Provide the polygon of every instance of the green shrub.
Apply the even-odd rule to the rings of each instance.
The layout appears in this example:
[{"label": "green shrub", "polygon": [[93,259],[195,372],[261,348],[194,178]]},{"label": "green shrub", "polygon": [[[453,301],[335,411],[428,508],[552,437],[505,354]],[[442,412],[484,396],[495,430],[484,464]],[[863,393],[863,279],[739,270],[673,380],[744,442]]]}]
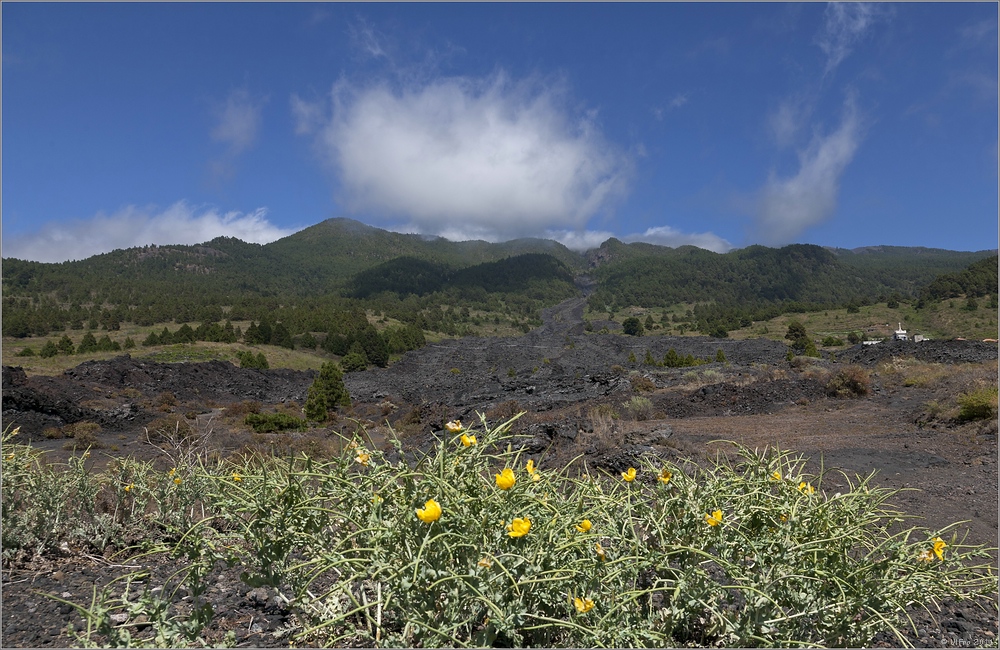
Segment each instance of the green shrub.
[{"label": "green shrub", "polygon": [[842,339],[831,336],[827,336],[821,342],[822,346],[827,347],[832,347],[845,345]]},{"label": "green shrub", "polygon": [[623,404],[623,407],[631,419],[639,421],[647,420],[651,418],[653,413],[653,403],[647,398],[638,396],[634,396],[628,401]]},{"label": "green shrub", "polygon": [[[78,645],[193,645],[213,614],[203,596],[222,564],[237,568],[247,587],[267,586],[292,608],[301,625],[288,642],[320,646],[495,647],[868,646],[879,630],[896,630],[909,606],[929,607],[945,599],[964,598],[989,606],[998,590],[990,549],[966,545],[946,529],[898,528],[901,515],[889,504],[899,492],[875,486],[870,478],[836,478],[848,487],[828,496],[819,477],[802,472],[804,459],[778,450],[755,451],[735,444],[732,461],[724,454],[700,469],[647,458],[636,462],[631,471],[600,474],[548,466],[544,457],[528,457],[515,446],[511,419],[495,427],[455,433],[409,463],[391,461],[380,450],[363,447],[363,431],[332,460],[248,458],[236,463],[178,465],[166,473],[135,461],[123,461],[102,472],[86,471],[80,458],[60,472],[38,462],[38,453],[4,435],[3,556],[90,538],[98,546],[109,532],[122,538],[141,534],[146,546],[185,563],[177,579],[191,595],[183,604],[154,596],[149,572],[124,577],[143,579],[142,592],[112,599],[107,591],[95,597],[92,608],[79,608],[89,626],[77,636]],[[110,616],[118,612],[148,615],[149,628],[114,625]],[[111,521],[93,507],[105,501],[124,517]],[[461,434],[474,434],[477,444],[463,444]]]},{"label": "green shrub", "polygon": [[998,386],[989,386],[960,394],[957,399],[960,408],[958,418],[963,421],[986,419],[993,419],[997,418],[998,394]]},{"label": "green shrub", "polygon": [[256,433],[268,433],[289,430],[300,430],[305,428],[306,424],[305,420],[290,415],[285,413],[250,413],[245,416],[243,423],[253,428]]},{"label": "green shrub", "polygon": [[351,403],[349,395],[343,381],[343,373],[338,363],[328,362],[323,364],[317,377],[308,390],[304,410],[307,420],[321,422],[328,420],[329,411],[339,408],[349,408]]}]

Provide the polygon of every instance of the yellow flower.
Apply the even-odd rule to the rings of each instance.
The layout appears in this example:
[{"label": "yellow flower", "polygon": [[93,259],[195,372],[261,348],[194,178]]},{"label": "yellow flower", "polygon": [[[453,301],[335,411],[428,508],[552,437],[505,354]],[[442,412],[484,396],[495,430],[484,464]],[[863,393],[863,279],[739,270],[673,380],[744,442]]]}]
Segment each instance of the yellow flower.
[{"label": "yellow flower", "polygon": [[531,477],[533,482],[536,482],[540,480],[540,475],[536,468],[533,460],[529,459],[526,465],[526,470]]},{"label": "yellow flower", "polygon": [[798,489],[804,494],[812,494],[815,492],[815,488],[808,483],[803,481],[799,483]]},{"label": "yellow flower", "polygon": [[167,475],[172,477],[175,473],[176,472],[176,468],[172,468]]},{"label": "yellow flower", "polygon": [[531,526],[531,521],[527,518],[515,518],[508,527],[507,525],[508,535],[513,538],[522,537],[529,533]]},{"label": "yellow flower", "polygon": [[505,468],[501,473],[495,475],[496,486],[503,490],[508,490],[516,483],[516,479],[513,470],[509,468]]},{"label": "yellow flower", "polygon": [[771,474],[771,478],[776,481],[780,481],[782,478],[780,472],[776,470]]},{"label": "yellow flower", "polygon": [[606,555],[605,550],[601,544],[598,541],[595,545],[595,550],[598,557],[601,561],[606,561]]},{"label": "yellow flower", "polygon": [[376,505],[382,503],[384,500],[379,494],[375,493],[373,497],[372,502],[376,504]]},{"label": "yellow flower", "polygon": [[721,510],[717,510],[712,513],[704,515],[705,522],[710,526],[714,527],[722,523],[723,513]]},{"label": "yellow flower", "polygon": [[577,611],[582,614],[590,611],[594,606],[593,600],[589,598],[584,598],[576,597],[572,600]]},{"label": "yellow flower", "polygon": [[485,568],[489,568],[492,566],[492,562],[489,558],[484,557],[477,562],[477,566]]},{"label": "yellow flower", "polygon": [[15,452],[12,452],[4,458],[7,460],[13,460],[15,457],[16,456]]},{"label": "yellow flower", "polygon": [[622,472],[621,474],[623,479],[627,482],[632,482],[636,477],[636,468],[630,467],[627,472]]},{"label": "yellow flower", "polygon": [[182,482],[182,479],[179,477],[175,477],[173,480],[174,483],[178,485]]},{"label": "yellow flower", "polygon": [[585,533],[589,531],[592,527],[592,524],[589,519],[584,519],[581,523],[575,526],[575,527],[578,532]]},{"label": "yellow flower", "polygon": [[446,430],[451,433],[458,433],[464,430],[464,428],[460,420],[455,421],[450,421],[445,424]]},{"label": "yellow flower", "polygon": [[134,486],[134,484],[133,483],[129,483],[131,484],[125,486],[124,489],[124,490],[127,494]]},{"label": "yellow flower", "polygon": [[461,436],[461,440],[462,444],[466,447],[472,446],[477,444],[477,440],[475,436],[470,436],[463,433]]},{"label": "yellow flower", "polygon": [[370,454],[364,452],[359,450],[355,460],[359,463],[363,465],[367,466],[370,460]]},{"label": "yellow flower", "polygon": [[783,523],[788,521],[788,516],[785,514],[781,514],[779,517],[780,521],[783,522]]},{"label": "yellow flower", "polygon": [[658,476],[658,480],[664,484],[668,484],[672,477],[672,472],[666,469],[663,469],[659,477]]},{"label": "yellow flower", "polygon": [[937,537],[932,540],[933,542],[933,552],[939,560],[943,560],[943,549],[948,545],[939,537]]},{"label": "yellow flower", "polygon": [[416,509],[416,516],[422,521],[426,523],[432,523],[438,520],[442,514],[442,508],[434,499],[430,499],[424,503],[425,505],[423,509]]},{"label": "yellow flower", "polygon": [[233,481],[238,482],[242,481],[242,476],[237,472],[233,472],[232,477]]}]

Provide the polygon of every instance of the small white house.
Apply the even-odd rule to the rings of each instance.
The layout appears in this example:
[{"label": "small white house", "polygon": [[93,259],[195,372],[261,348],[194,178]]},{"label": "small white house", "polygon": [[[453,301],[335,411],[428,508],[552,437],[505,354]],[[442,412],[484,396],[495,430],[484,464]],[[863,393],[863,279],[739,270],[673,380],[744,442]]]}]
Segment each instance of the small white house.
[{"label": "small white house", "polygon": [[893,340],[902,341],[908,341],[907,331],[901,328],[901,323],[898,323],[898,327],[893,336]]}]

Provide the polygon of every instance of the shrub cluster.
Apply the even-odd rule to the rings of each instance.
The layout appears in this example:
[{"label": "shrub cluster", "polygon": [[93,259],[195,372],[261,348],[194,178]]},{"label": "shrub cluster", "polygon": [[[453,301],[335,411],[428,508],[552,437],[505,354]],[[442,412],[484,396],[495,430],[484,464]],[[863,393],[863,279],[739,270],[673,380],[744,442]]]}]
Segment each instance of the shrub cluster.
[{"label": "shrub cluster", "polygon": [[[619,474],[607,475],[547,466],[543,457],[524,455],[510,432],[513,420],[489,428],[485,420],[477,430],[448,422],[448,435],[429,453],[407,464],[364,446],[360,434],[333,460],[259,458],[214,465],[180,464],[166,473],[132,460],[116,462],[104,473],[87,473],[77,459],[64,471],[40,465],[37,453],[4,437],[3,557],[23,550],[54,548],[67,539],[88,539],[94,549],[135,528],[142,529],[146,544],[185,560],[181,578],[191,597],[182,608],[146,581],[142,593],[113,596],[107,587],[89,608],[77,607],[89,625],[77,638],[82,643],[185,645],[204,641],[198,636],[213,614],[203,596],[219,560],[242,568],[246,585],[268,587],[296,612],[294,643],[323,645],[655,647],[700,646],[868,645],[877,630],[895,630],[905,607],[950,597],[993,598],[998,590],[988,549],[968,546],[945,530],[891,529],[901,515],[886,504],[896,492],[874,486],[871,477],[848,479],[849,489],[830,495],[823,490],[823,477],[802,472],[803,459],[774,449],[761,454],[737,445],[733,462],[723,456],[706,468],[690,471],[650,458]],[[112,614],[146,615],[149,628],[112,622]]]}]

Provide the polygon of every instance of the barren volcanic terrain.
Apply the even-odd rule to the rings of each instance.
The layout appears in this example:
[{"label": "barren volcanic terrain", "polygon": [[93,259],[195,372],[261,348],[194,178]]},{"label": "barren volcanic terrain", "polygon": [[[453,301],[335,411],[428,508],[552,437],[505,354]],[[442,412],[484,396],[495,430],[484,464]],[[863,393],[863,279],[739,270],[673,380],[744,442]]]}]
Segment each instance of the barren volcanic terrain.
[{"label": "barren volcanic terrain", "polygon": [[[3,424],[21,427],[20,440],[47,451],[50,462],[60,462],[92,445],[91,465],[102,466],[111,456],[163,457],[153,432],[182,422],[205,433],[213,450],[222,457],[248,449],[334,452],[338,433],[363,426],[374,444],[384,443],[391,427],[409,450],[433,444],[446,421],[459,418],[471,425],[482,415],[492,423],[524,411],[516,427],[535,454],[544,452],[551,467],[581,455],[590,467],[623,470],[643,454],[696,463],[732,448],[724,440],[759,448],[776,445],[808,457],[807,470],[823,474],[822,489],[831,493],[847,486],[847,480],[877,472],[875,484],[906,489],[893,498],[901,510],[924,518],[918,525],[938,529],[960,520],[959,536],[968,532],[967,542],[997,547],[997,421],[958,421],[955,396],[976,386],[997,384],[997,344],[966,341],[891,342],[842,350],[832,358],[787,360],[785,343],[762,339],[742,341],[701,337],[638,337],[584,332],[582,297],[547,310],[542,326],[519,338],[466,338],[435,343],[408,354],[389,367],[345,375],[354,406],[328,427],[293,433],[253,434],[238,415],[250,407],[299,414],[315,372],[240,369],[227,362],[161,364],[123,356],[109,361],[86,362],[56,377],[28,376],[18,368],[3,367]],[[66,549],[40,558],[22,558],[3,567],[3,647],[67,646],[66,623],[82,624],[72,607],[39,595],[46,592],[88,606],[95,587],[142,564],[158,577],[173,570],[167,559],[131,560]],[[265,590],[243,586],[234,570],[222,569],[211,592],[216,616],[205,637],[212,642],[233,629],[241,646],[281,646],[289,643],[278,631],[290,616]],[[997,642],[997,611],[946,601],[937,613],[913,612],[918,631],[906,639],[919,647]],[[869,383],[865,395],[831,396],[830,380],[845,368],[861,368]],[[712,362],[692,367],[668,368],[643,361],[662,361],[669,350]],[[64,433],[80,422],[90,422],[89,439]],[[887,632],[872,640],[873,645],[899,645]]]}]

